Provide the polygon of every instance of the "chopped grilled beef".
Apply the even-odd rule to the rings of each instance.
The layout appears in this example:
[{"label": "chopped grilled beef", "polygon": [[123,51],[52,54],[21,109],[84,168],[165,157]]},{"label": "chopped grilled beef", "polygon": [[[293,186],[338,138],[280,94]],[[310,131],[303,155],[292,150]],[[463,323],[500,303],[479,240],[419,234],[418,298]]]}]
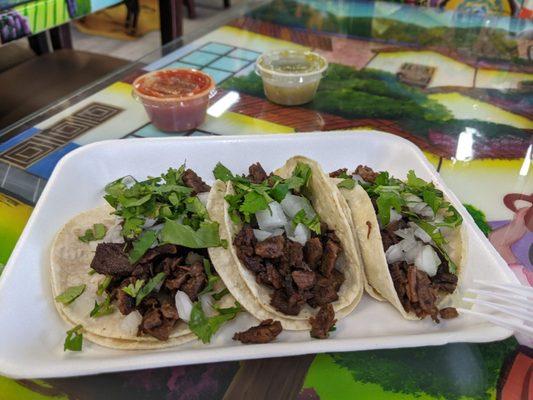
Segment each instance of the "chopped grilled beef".
[{"label": "chopped grilled beef", "polygon": [[303,246],[299,243],[291,240],[287,240],[286,247],[286,251],[288,256],[288,260],[289,266],[293,267],[297,267],[302,265],[303,259]]},{"label": "chopped grilled beef", "polygon": [[136,279],[131,277],[124,280],[116,290],[116,295],[117,305],[119,310],[123,315],[127,315],[135,310],[135,299],[121,289],[131,284],[135,284]]},{"label": "chopped grilled beef", "polygon": [[418,297],[417,286],[417,269],[414,265],[410,265],[408,268],[407,273],[407,279],[408,283],[407,288],[407,296],[410,302],[415,303],[419,301]]},{"label": "chopped grilled beef", "polygon": [[148,250],[138,262],[140,264],[145,264],[155,262],[158,258],[169,255],[174,255],[178,253],[178,246],[171,244],[163,244]]},{"label": "chopped grilled beef", "polygon": [[168,340],[171,332],[179,318],[178,314],[174,306],[169,303],[165,303],[159,308],[151,309],[144,314],[139,329],[139,333],[144,333],[152,336],[162,341]]},{"label": "chopped grilled beef", "polygon": [[232,340],[237,340],[243,343],[266,343],[270,342],[276,338],[282,331],[282,327],[280,321],[275,321],[271,319],[268,319],[261,322],[258,326],[252,327],[245,331],[235,333]]},{"label": "chopped grilled beef", "polygon": [[339,244],[334,241],[330,239],[326,242],[325,248],[324,255],[322,259],[321,272],[324,276],[329,277],[331,274],[335,266],[335,263],[340,252],[342,250]]},{"label": "chopped grilled beef", "polygon": [[160,264],[162,271],[163,272],[169,277],[173,275],[179,271],[180,270],[179,266],[183,264],[183,258],[181,257],[165,257]]},{"label": "chopped grilled beef", "polygon": [[255,244],[255,254],[260,257],[269,259],[281,257],[283,253],[285,245],[285,240],[283,236],[279,235],[277,236],[271,237]]},{"label": "chopped grilled beef", "polygon": [[458,314],[457,310],[453,307],[448,307],[441,309],[439,312],[440,317],[443,319],[452,319],[458,317],[459,314]]},{"label": "chopped grilled beef", "polygon": [[437,314],[437,310],[435,304],[437,299],[432,287],[431,286],[431,282],[428,275],[423,271],[416,269],[416,276],[417,298],[421,308],[426,312],[432,316]]},{"label": "chopped grilled beef", "polygon": [[259,162],[256,163],[251,165],[250,164],[248,178],[252,183],[259,184],[261,183],[268,178],[268,176],[263,168]]},{"label": "chopped grilled beef", "polygon": [[312,290],[313,296],[308,302],[312,307],[321,306],[338,300],[337,290],[335,290],[335,282],[331,279],[322,277],[318,278],[316,283]]},{"label": "chopped grilled beef", "polygon": [[265,267],[265,271],[259,272],[257,275],[257,281],[264,284],[268,285],[276,289],[280,289],[283,285],[282,278],[278,271],[276,269],[271,263],[267,262]]},{"label": "chopped grilled beef", "polygon": [[239,258],[242,256],[252,256],[254,253],[254,246],[257,241],[255,237],[253,232],[253,228],[249,225],[245,225],[239,232],[236,236],[234,240],[234,244],[237,250]]},{"label": "chopped grilled beef", "polygon": [[438,269],[437,274],[431,278],[432,284],[438,291],[442,291],[446,293],[453,293],[457,286],[458,280],[457,276],[449,272],[449,269],[447,261],[441,259],[441,264]]},{"label": "chopped grilled beef", "polygon": [[193,189],[193,193],[201,193],[210,191],[210,186],[205,183],[195,172],[190,169],[184,171],[182,177],[183,183],[188,187]]},{"label": "chopped grilled beef", "polygon": [[316,279],[315,272],[309,271],[296,270],[291,273],[293,279],[297,286],[300,290],[304,290],[309,289],[313,287]]},{"label": "chopped grilled beef", "polygon": [[129,263],[128,255],[124,250],[124,244],[116,243],[98,243],[95,254],[90,266],[92,269],[101,274],[108,275],[115,277],[128,277],[132,272],[135,267]]},{"label": "chopped grilled beef", "polygon": [[289,298],[283,289],[278,289],[271,294],[271,298],[270,305],[279,311],[285,314],[290,315],[298,315],[304,303],[302,297],[296,293],[292,294]]},{"label": "chopped grilled beef", "polygon": [[189,267],[182,267],[186,269],[189,275],[189,279],[184,283],[180,286],[180,290],[186,293],[192,301],[196,301],[198,298],[198,294],[204,287],[207,281],[207,279],[202,262],[196,261]]},{"label": "chopped grilled beef", "polygon": [[330,278],[332,282],[333,288],[337,293],[340,289],[345,280],[344,274],[340,271],[336,269],[333,269],[332,274]]},{"label": "chopped grilled beef", "polygon": [[188,280],[190,275],[188,270],[184,267],[182,267],[170,277],[165,280],[165,287],[171,291],[175,290],[179,290],[182,285]]},{"label": "chopped grilled beef", "polygon": [[340,169],[339,169],[330,173],[329,176],[333,178],[338,178],[338,177],[347,173],[347,168],[342,168]]},{"label": "chopped grilled beef", "polygon": [[257,273],[261,272],[265,270],[265,267],[261,258],[257,256],[253,256],[249,257],[247,256],[243,256],[245,257],[240,257],[240,259],[243,263],[245,267],[253,272]]},{"label": "chopped grilled beef", "polygon": [[318,237],[314,237],[309,239],[305,245],[304,250],[304,258],[308,266],[313,269],[317,269],[319,267],[323,254],[323,247],[321,242]]},{"label": "chopped grilled beef", "polygon": [[315,338],[324,339],[328,337],[330,331],[333,327],[336,321],[334,312],[333,307],[330,303],[325,305],[321,306],[318,312],[314,317],[310,317],[309,320],[311,327],[310,335]]},{"label": "chopped grilled beef", "polygon": [[359,175],[363,180],[369,183],[374,183],[378,174],[379,173],[374,172],[373,169],[367,166],[360,165],[355,169],[355,174]]}]

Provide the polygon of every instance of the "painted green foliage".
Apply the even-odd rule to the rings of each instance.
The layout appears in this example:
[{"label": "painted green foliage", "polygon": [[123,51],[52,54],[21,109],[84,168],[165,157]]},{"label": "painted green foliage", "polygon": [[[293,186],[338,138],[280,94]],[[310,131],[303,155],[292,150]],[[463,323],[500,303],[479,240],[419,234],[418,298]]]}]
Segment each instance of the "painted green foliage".
[{"label": "painted green foliage", "polygon": [[464,204],[464,206],[469,213],[472,217],[481,231],[486,235],[484,236],[488,236],[492,229],[488,223],[485,214],[480,210],[472,205],[468,204]]},{"label": "painted green foliage", "polygon": [[386,391],[409,394],[420,394],[424,393],[433,397],[451,400],[457,400],[463,397],[482,400],[490,398],[496,385],[503,362],[517,346],[516,340],[511,338],[504,341],[485,344],[474,344],[462,343],[450,344],[445,346],[356,352],[330,354],[336,364],[348,369],[356,381],[379,384]]}]

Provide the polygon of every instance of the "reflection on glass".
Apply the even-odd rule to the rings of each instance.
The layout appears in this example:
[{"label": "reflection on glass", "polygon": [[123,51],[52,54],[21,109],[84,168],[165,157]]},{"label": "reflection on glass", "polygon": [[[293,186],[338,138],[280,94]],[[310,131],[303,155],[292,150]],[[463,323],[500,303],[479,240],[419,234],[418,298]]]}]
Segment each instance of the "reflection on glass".
[{"label": "reflection on glass", "polygon": [[458,139],[456,152],[455,156],[455,160],[460,161],[468,161],[472,160],[473,156],[473,151],[474,135],[477,135],[478,133],[476,129],[468,127],[466,127],[465,131],[461,132]]},{"label": "reflection on glass", "polygon": [[208,108],[207,113],[209,115],[216,118],[220,117],[225,112],[234,104],[239,101],[240,97],[238,93],[234,91],[230,91],[211,106]]},{"label": "reflection on glass", "polygon": [[522,176],[527,176],[529,171],[529,168],[531,164],[532,149],[533,145],[530,144],[526,152],[523,163],[520,169],[519,174]]}]

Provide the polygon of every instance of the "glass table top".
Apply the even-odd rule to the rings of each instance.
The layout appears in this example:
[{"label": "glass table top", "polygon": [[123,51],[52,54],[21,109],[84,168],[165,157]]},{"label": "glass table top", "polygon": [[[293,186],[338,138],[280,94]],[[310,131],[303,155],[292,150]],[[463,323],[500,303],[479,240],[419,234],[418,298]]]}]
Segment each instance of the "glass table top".
[{"label": "glass table top", "polygon": [[[277,0],[234,7],[230,18],[222,17],[218,28],[208,27],[174,42],[0,132],[0,263],[5,264],[53,169],[62,156],[85,144],[107,139],[132,139],[152,137],[256,134],[340,130],[374,130],[399,135],[418,145],[446,182],[466,206],[476,222],[523,284],[533,286],[533,175],[531,171],[533,140],[533,45],[530,38],[533,24],[530,20],[479,12],[462,1],[460,11],[385,2]],[[276,395],[312,399],[367,398],[428,399],[447,398],[452,399],[527,398],[527,370],[532,368],[531,340],[520,337],[489,344],[454,344],[440,347],[331,354],[289,359],[213,364],[77,378],[40,381],[14,381],[0,377],[0,393],[8,393],[8,400],[27,393],[55,398],[98,398],[111,389],[116,397],[220,398],[236,394],[246,381],[260,393],[266,382],[281,391]],[[161,133],[149,121],[141,105],[131,95],[131,81],[144,72],[169,67],[191,67],[210,73],[217,83],[217,93],[212,101],[205,124],[194,130],[175,134]],[[264,95],[261,81],[254,71],[254,62],[262,52],[277,49],[312,49],[326,58],[330,65],[313,102],[298,107],[284,107],[269,102]]]}]

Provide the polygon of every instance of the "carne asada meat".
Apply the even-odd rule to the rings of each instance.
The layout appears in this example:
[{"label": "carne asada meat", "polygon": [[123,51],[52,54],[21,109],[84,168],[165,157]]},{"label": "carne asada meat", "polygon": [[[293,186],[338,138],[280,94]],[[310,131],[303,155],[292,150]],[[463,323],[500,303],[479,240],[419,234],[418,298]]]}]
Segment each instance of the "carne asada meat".
[{"label": "carne asada meat", "polygon": [[342,175],[347,174],[347,168],[342,168],[340,169],[339,169],[330,173],[329,176],[333,178],[337,178]]},{"label": "carne asada meat", "polygon": [[342,251],[340,241],[333,231],[329,231],[326,224],[322,224],[323,233],[319,236],[314,236],[308,240],[304,246],[287,238],[285,234],[268,238],[260,242],[255,238],[252,225],[246,223],[234,238],[234,244],[238,258],[246,268],[254,273],[257,283],[273,289],[270,295],[270,305],[277,310],[288,315],[298,315],[305,304],[315,308],[338,300],[338,292],[345,279],[343,273],[335,268],[336,262]]},{"label": "carne asada meat", "polygon": [[259,184],[261,183],[268,178],[268,176],[263,168],[259,162],[256,163],[251,165],[250,164],[248,178],[252,183]]},{"label": "carne asada meat", "polygon": [[162,341],[168,340],[171,332],[179,318],[176,307],[169,303],[165,303],[160,307],[151,309],[143,315],[142,321],[139,327],[139,333],[143,333],[148,334]]},{"label": "carne asada meat", "polygon": [[374,183],[376,179],[376,178],[379,174],[373,171],[373,169],[367,166],[360,165],[355,169],[355,174],[359,175],[364,181],[370,183]]},{"label": "carne asada meat", "polygon": [[443,319],[452,319],[458,317],[459,314],[458,314],[457,310],[453,307],[448,307],[441,309],[439,312],[440,317]]},{"label": "carne asada meat", "polygon": [[131,312],[135,310],[135,299],[121,289],[131,284],[135,284],[136,278],[131,277],[124,280],[116,290],[116,295],[117,305],[119,310],[123,315],[127,315],[131,313]]},{"label": "carne asada meat", "polygon": [[196,194],[210,191],[210,186],[205,183],[192,169],[188,169],[184,171],[182,177],[183,183],[188,187],[193,189],[193,194]]},{"label": "carne asada meat", "polygon": [[268,319],[261,322],[258,326],[252,327],[245,331],[235,333],[232,340],[237,340],[243,343],[268,343],[275,339],[282,331],[282,327],[280,321],[275,321],[271,319]]},{"label": "carne asada meat", "polygon": [[285,239],[281,236],[274,236],[262,241],[255,244],[255,254],[260,257],[269,259],[281,257],[283,254],[285,243]]},{"label": "carne asada meat", "polygon": [[171,244],[163,244],[148,250],[138,262],[140,264],[145,264],[153,262],[158,258],[168,255],[174,255],[178,253],[178,246]]},{"label": "carne asada meat", "polygon": [[124,250],[124,243],[99,243],[96,248],[95,256],[91,262],[90,267],[98,273],[115,277],[126,277],[130,275],[135,267],[129,263],[128,255]]},{"label": "carne asada meat", "polygon": [[328,337],[330,331],[333,327],[337,320],[333,317],[335,316],[332,304],[327,304],[322,306],[321,306],[317,314],[309,318],[309,322],[311,326],[310,336],[315,338],[324,339]]},{"label": "carne asada meat", "polygon": [[318,237],[314,237],[309,239],[305,245],[304,250],[304,258],[308,266],[313,269],[317,269],[320,264],[323,254],[323,249],[321,241]]},{"label": "carne asada meat", "polygon": [[193,263],[190,267],[185,267],[189,275],[189,279],[182,285],[180,286],[180,290],[186,293],[192,301],[196,301],[198,298],[198,294],[205,286],[207,281],[207,277],[205,273],[204,268],[202,263],[197,261]]}]

